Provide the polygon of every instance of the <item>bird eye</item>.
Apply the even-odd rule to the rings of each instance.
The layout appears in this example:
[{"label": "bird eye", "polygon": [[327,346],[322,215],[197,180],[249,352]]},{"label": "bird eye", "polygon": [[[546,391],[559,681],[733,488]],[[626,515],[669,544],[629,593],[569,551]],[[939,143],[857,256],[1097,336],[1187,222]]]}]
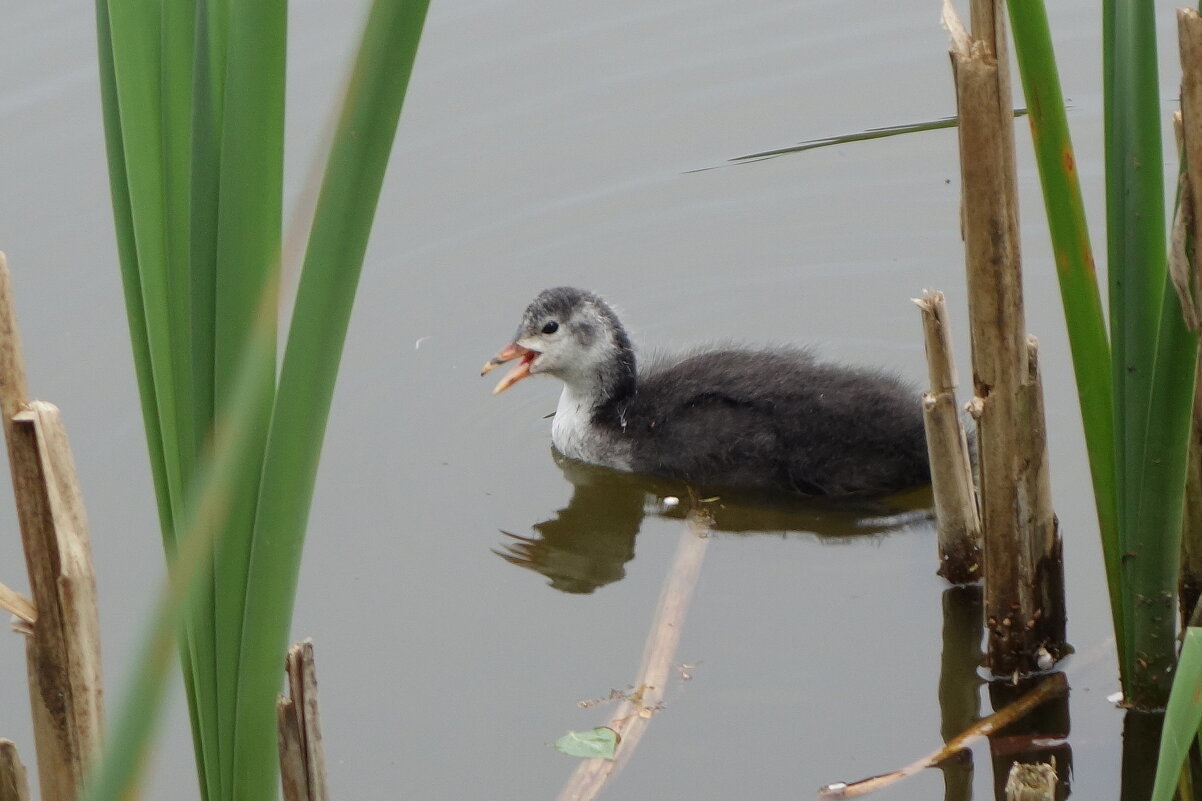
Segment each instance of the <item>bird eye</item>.
[{"label": "bird eye", "polygon": [[544,324],[541,330],[543,334],[551,334],[555,333],[558,329],[559,325],[557,321],[551,320]]}]

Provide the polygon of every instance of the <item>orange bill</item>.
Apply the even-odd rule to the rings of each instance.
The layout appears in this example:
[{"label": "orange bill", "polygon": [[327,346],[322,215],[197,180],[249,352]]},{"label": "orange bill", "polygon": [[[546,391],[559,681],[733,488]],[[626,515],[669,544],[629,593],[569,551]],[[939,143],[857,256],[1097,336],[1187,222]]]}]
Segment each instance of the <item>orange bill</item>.
[{"label": "orange bill", "polygon": [[530,364],[540,353],[522,347],[515,342],[507,345],[483,366],[481,375],[486,374],[498,366],[519,357],[521,361],[510,370],[494,388],[493,394],[497,394],[503,391],[513,384],[530,375]]}]

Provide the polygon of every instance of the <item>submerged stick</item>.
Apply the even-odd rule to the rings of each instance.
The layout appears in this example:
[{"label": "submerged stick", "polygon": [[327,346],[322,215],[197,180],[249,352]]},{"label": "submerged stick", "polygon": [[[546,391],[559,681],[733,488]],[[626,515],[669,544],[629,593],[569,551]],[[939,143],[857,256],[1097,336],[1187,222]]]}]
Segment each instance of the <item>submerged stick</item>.
[{"label": "submerged stick", "polygon": [[1045,702],[1066,692],[1068,687],[1064,674],[1055,672],[1031,691],[1008,706],[983,719],[950,740],[941,748],[895,771],[850,783],[840,782],[829,784],[819,789],[818,797],[823,800],[854,798],[892,785],[927,768],[938,766],[964,749],[1020,719]]},{"label": "submerged stick", "polygon": [[8,270],[0,253],[0,405],[35,615],[26,635],[27,667],[42,801],[73,801],[82,785],[85,772],[99,750],[103,712],[99,632],[91,554],[84,509],[66,433],[58,409],[47,402],[28,402]]},{"label": "submerged stick", "polygon": [[927,290],[921,299],[913,299],[921,310],[931,389],[923,395],[922,402],[937,522],[940,566],[938,573],[954,584],[975,582],[981,579],[981,528],[976,495],[973,483],[966,435],[961,424],[955,392],[958,383],[951,352],[951,338],[943,292]]},{"label": "submerged stick", "polygon": [[279,730],[280,766],[284,801],[327,801],[328,797],[324,750],[318,713],[317,688],[312,640],[308,639],[289,648],[286,662],[286,672],[289,682],[289,694],[278,698],[277,709]]},{"label": "submerged stick", "polygon": [[598,796],[608,780],[619,772],[632,755],[655,712],[662,704],[665,687],[673,665],[683,625],[708,545],[710,524],[706,513],[694,510],[689,513],[671,568],[666,578],[646,645],[634,692],[622,702],[609,726],[621,737],[614,761],[597,758],[582,761],[557,797],[558,801],[590,801]]}]

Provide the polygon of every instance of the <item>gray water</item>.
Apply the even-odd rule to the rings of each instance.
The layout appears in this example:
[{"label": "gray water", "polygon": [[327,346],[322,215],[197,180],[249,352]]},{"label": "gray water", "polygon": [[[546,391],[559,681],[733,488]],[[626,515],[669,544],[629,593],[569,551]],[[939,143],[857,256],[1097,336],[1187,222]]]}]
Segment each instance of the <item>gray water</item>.
[{"label": "gray water", "polygon": [[[550,799],[575,765],[547,745],[566,731],[605,724],[610,709],[576,706],[631,683],[682,521],[657,512],[655,486],[562,471],[551,456],[548,420],[558,390],[552,381],[527,381],[496,398],[477,370],[509,337],[526,302],[543,286],[575,283],[610,297],[640,345],[670,347],[711,340],[813,343],[829,359],[887,366],[918,384],[926,377],[917,312],[908,299],[933,286],[948,293],[964,373],[967,359],[955,131],[934,131],[730,167],[728,159],[813,138],[954,114],[946,41],[935,2],[631,2],[586,5],[545,0],[434,0],[378,214],[325,447],[298,597],[294,636],[315,639],[331,789],[339,799]],[[678,676],[633,761],[605,795],[613,799],[808,798],[819,785],[889,771],[940,745],[939,679],[943,620],[932,525],[920,520],[873,533],[834,513],[741,510],[713,537],[680,646],[691,680]],[[91,9],[57,1],[4,4],[6,43],[0,50],[0,239],[14,276],[32,392],[64,409],[87,502],[96,557],[110,707],[117,703],[163,570],[116,265],[99,112]],[[1056,507],[1065,533],[1069,611],[1073,794],[1082,798],[1116,798],[1121,716],[1105,699],[1117,686],[1102,568],[1058,296],[1025,129],[1018,121],[1029,329],[1041,339]],[[360,4],[293,3],[289,112],[289,194],[299,196],[361,20]],[[1101,233],[1099,29],[1095,2],[1061,0],[1052,18],[1095,237]],[[186,718],[177,681],[148,798],[195,798]],[[0,729],[32,760],[21,642],[0,637]],[[610,544],[578,535],[541,565],[566,585],[498,558],[521,537],[552,539],[581,508],[596,517]],[[0,492],[0,581],[26,588],[10,499]],[[883,794],[894,800],[941,796],[944,778],[931,771]],[[975,796],[993,796],[987,745],[976,747]],[[1176,70],[1167,51],[1163,102],[1172,106]]]}]

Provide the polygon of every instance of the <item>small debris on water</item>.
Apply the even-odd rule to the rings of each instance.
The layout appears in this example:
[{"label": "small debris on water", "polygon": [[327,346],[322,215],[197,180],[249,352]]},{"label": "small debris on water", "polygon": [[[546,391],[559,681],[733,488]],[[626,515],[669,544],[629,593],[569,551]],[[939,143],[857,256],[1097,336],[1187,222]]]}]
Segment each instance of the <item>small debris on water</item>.
[{"label": "small debris on water", "polygon": [[1123,693],[1120,691],[1111,694],[1106,697],[1107,701],[1113,704],[1120,704],[1123,700]]},{"label": "small debris on water", "polygon": [[624,700],[628,697],[626,692],[616,689],[612,689],[607,697],[582,700],[577,702],[579,708],[590,708],[599,704]]},{"label": "small debris on water", "polygon": [[818,794],[819,798],[828,799],[841,798],[848,787],[847,783],[843,782],[836,782],[824,786],[819,789]]}]

